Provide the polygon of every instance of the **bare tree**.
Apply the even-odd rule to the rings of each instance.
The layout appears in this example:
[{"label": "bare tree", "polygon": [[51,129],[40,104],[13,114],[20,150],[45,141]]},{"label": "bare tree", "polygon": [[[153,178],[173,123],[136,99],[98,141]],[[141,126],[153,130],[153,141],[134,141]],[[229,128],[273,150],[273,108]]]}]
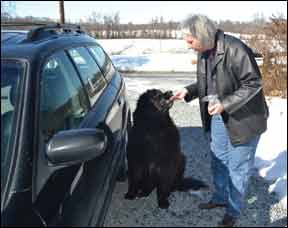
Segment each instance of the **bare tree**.
[{"label": "bare tree", "polygon": [[262,74],[264,91],[266,95],[287,97],[287,20],[282,15],[278,16],[273,15],[268,23],[259,30],[257,34],[253,35],[249,41],[249,44],[255,49],[262,54],[264,59],[261,67],[260,68]]},{"label": "bare tree", "polygon": [[113,29],[115,32],[116,37],[114,35],[114,39],[115,38],[119,38],[120,28],[120,17],[119,12],[116,12],[113,18]]},{"label": "bare tree", "polygon": [[104,15],[103,17],[104,25],[106,32],[106,37],[107,39],[112,38],[112,30],[113,20],[111,16],[108,16]]},{"label": "bare tree", "polygon": [[133,22],[129,21],[131,22],[128,22],[127,26],[126,24],[127,37],[125,38],[131,38],[132,36],[133,26]]},{"label": "bare tree", "polygon": [[265,25],[266,21],[266,20],[263,13],[259,14],[261,13],[258,13],[254,14],[252,22],[253,23],[259,26],[261,26]]},{"label": "bare tree", "polygon": [[90,16],[88,16],[87,22],[90,24],[96,24],[94,25],[99,24],[101,23],[101,14],[94,11],[93,11]]}]

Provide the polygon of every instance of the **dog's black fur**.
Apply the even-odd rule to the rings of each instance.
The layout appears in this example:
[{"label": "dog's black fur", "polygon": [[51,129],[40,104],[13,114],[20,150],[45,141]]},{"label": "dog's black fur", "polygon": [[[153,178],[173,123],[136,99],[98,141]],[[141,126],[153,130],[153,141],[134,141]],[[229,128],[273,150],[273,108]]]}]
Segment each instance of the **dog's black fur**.
[{"label": "dog's black fur", "polygon": [[208,187],[203,182],[190,178],[184,178],[185,162],[185,156],[181,153],[179,132],[173,121],[169,115],[169,110],[174,103],[168,99],[173,95],[171,91],[163,93],[159,90],[153,89],[147,91],[140,96],[138,100],[136,109],[133,115],[133,126],[129,134],[129,138],[127,151],[128,167],[128,191],[125,196],[126,199],[133,199],[139,197],[148,196],[156,187],[157,191],[158,204],[160,208],[169,208],[168,198],[171,192],[178,190],[183,191],[190,189],[197,190]]}]

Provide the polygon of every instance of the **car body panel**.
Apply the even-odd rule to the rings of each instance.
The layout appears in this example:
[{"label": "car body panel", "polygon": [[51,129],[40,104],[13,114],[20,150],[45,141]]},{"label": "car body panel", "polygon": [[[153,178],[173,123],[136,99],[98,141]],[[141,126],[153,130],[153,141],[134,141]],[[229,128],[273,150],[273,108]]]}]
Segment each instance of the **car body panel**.
[{"label": "car body panel", "polygon": [[27,62],[28,70],[22,83],[21,108],[15,127],[17,135],[11,148],[15,154],[11,168],[11,176],[1,207],[1,225],[56,225],[87,226],[102,225],[108,208],[118,171],[125,157],[127,138],[127,123],[130,115],[129,106],[125,93],[125,87],[122,77],[114,68],[102,71],[110,73],[109,79],[98,100],[91,108],[80,124],[78,128],[99,128],[104,130],[108,138],[108,148],[100,157],[78,164],[67,166],[53,166],[45,157],[46,146],[39,131],[39,109],[40,77],[43,66],[47,58],[57,51],[66,51],[70,48],[98,45],[94,39],[86,35],[55,35],[39,41],[27,42],[21,37],[17,39],[13,38],[6,40],[1,51],[1,59],[23,59]]}]

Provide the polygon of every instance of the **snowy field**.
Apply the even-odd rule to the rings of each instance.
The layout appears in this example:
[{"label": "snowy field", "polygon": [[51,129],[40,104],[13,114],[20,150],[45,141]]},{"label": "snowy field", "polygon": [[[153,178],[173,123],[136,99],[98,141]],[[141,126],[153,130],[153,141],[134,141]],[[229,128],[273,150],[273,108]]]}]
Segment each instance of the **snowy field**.
[{"label": "snowy field", "polygon": [[[119,69],[124,71],[149,72],[153,71],[158,72],[196,72],[196,66],[195,62],[197,58],[196,53],[191,50],[187,50],[185,42],[181,40],[162,40],[140,39],[122,39],[118,40],[98,40],[110,56],[115,66]],[[258,170],[260,175],[266,179],[271,183],[269,190],[277,193],[282,203],[283,207],[287,208],[287,99],[275,98],[267,98],[267,102],[269,106],[270,114],[268,121],[268,129],[261,137],[256,153],[255,165]],[[143,82],[131,85],[127,89],[145,90]],[[192,101],[191,105],[197,104],[197,101]],[[175,84],[175,89],[180,86]]]},{"label": "snowy field", "polygon": [[196,71],[196,64],[191,64],[192,62],[197,60],[197,54],[192,50],[187,50],[186,43],[182,40],[164,40],[142,39],[121,39],[117,40],[97,40],[103,47],[111,57],[116,68],[121,71],[135,71],[139,72],[144,71],[173,72],[187,72]]},{"label": "snowy field", "polygon": [[[115,66],[118,70],[126,72],[133,71],[139,72],[143,71],[166,72],[195,72],[196,70],[197,53],[191,49],[187,49],[187,45],[183,40],[167,39],[163,40],[149,39],[119,39],[115,40],[112,39],[108,40],[97,40],[111,57]],[[258,65],[262,64],[262,60],[257,58],[256,60]],[[239,34],[235,34],[236,37],[239,37]]]}]

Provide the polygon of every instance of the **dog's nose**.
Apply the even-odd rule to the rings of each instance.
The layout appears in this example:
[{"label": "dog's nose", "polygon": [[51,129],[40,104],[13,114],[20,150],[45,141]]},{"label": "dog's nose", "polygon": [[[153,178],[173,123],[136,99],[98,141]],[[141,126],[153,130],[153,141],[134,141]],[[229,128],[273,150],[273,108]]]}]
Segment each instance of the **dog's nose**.
[{"label": "dog's nose", "polygon": [[167,90],[164,94],[165,99],[168,99],[173,96],[173,93],[170,89],[168,92]]}]

